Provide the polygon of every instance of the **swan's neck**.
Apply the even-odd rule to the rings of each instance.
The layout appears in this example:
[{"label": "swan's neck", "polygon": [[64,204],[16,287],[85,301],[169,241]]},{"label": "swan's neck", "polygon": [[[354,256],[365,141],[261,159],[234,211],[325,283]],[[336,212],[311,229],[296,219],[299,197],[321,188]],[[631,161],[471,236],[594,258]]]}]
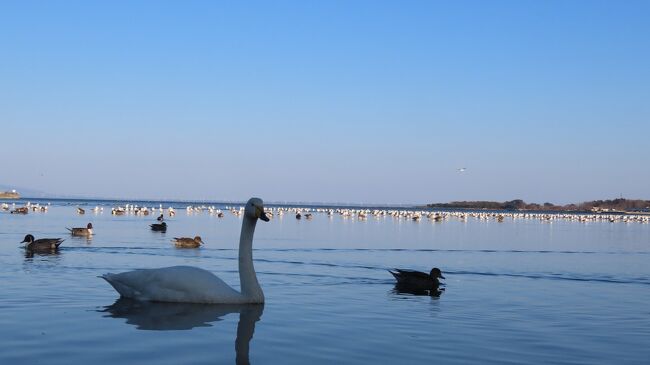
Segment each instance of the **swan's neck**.
[{"label": "swan's neck", "polygon": [[240,237],[239,258],[239,270],[241,289],[241,294],[252,303],[264,303],[264,296],[257,279],[253,264],[252,251],[252,247],[253,237],[257,219],[252,219],[244,216]]}]

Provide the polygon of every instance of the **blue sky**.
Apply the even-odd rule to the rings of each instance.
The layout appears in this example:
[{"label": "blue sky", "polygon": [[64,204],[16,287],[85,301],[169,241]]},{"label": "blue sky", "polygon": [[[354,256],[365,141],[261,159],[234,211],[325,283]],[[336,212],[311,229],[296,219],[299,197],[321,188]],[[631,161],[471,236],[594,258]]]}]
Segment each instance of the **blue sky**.
[{"label": "blue sky", "polygon": [[5,1],[0,3],[0,182],[57,194],[130,198],[244,200],[253,194],[270,201],[311,201],[385,203],[420,203],[459,200],[510,200],[571,202],[620,196],[649,199],[650,73],[650,3],[646,1],[428,1],[382,2],[378,1],[168,2]]}]

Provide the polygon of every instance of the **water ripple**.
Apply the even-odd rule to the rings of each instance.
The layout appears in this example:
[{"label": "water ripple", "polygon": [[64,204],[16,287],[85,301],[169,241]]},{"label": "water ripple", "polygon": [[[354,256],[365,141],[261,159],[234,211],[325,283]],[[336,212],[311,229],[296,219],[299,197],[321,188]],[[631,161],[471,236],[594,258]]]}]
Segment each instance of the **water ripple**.
[{"label": "water ripple", "polygon": [[502,273],[484,272],[462,271],[452,271],[446,270],[444,275],[473,275],[484,276],[507,277],[552,280],[566,280],[571,281],[594,282],[607,283],[630,284],[650,285],[650,278],[643,277],[633,278],[613,278],[610,276],[596,276],[592,277],[586,276],[581,276],[573,274],[569,275],[565,274],[551,273],[546,274],[540,273],[535,274],[523,273]]}]

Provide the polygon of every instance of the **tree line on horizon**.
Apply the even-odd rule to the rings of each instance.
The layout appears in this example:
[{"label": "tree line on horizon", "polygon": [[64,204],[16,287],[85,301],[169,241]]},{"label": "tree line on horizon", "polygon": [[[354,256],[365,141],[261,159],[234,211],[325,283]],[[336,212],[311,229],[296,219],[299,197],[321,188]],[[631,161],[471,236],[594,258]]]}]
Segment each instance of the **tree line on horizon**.
[{"label": "tree line on horizon", "polygon": [[608,200],[595,200],[576,204],[558,205],[548,202],[542,204],[534,203],[527,203],[520,199],[502,202],[488,201],[455,201],[448,203],[437,203],[427,204],[427,207],[432,208],[472,209],[502,210],[530,210],[553,211],[580,211],[603,210],[618,210],[622,211],[635,210],[646,210],[650,209],[650,200],[630,199],[619,198]]}]

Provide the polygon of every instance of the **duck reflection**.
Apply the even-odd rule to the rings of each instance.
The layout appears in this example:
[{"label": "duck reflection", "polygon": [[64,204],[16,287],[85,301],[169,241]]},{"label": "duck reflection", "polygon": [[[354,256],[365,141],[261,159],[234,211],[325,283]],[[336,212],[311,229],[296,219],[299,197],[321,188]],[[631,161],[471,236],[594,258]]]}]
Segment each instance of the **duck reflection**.
[{"label": "duck reflection", "polygon": [[26,261],[34,261],[32,260],[35,256],[42,257],[55,257],[51,260],[58,260],[59,254],[60,256],[60,251],[58,250],[44,251],[39,251],[27,250],[28,249],[24,250],[24,254]]},{"label": "duck reflection", "polygon": [[419,296],[430,296],[434,298],[439,298],[445,290],[445,288],[439,286],[435,286],[430,289],[417,289],[407,285],[404,285],[397,283],[392,290],[392,294],[405,294]]},{"label": "duck reflection", "polygon": [[88,245],[89,245],[92,243],[93,239],[93,235],[89,235],[91,236],[71,236],[72,241],[78,242],[80,243],[84,243]]},{"label": "duck reflection", "polygon": [[125,298],[120,298],[113,304],[104,308],[101,312],[109,313],[106,317],[127,319],[126,323],[133,325],[140,330],[168,331],[173,330],[188,330],[198,327],[207,327],[212,326],[212,322],[221,321],[223,316],[233,313],[240,313],[235,343],[236,357],[236,364],[249,364],[249,345],[254,333],[256,322],[260,320],[264,309],[264,304],[205,304],[183,303],[146,302]]}]

